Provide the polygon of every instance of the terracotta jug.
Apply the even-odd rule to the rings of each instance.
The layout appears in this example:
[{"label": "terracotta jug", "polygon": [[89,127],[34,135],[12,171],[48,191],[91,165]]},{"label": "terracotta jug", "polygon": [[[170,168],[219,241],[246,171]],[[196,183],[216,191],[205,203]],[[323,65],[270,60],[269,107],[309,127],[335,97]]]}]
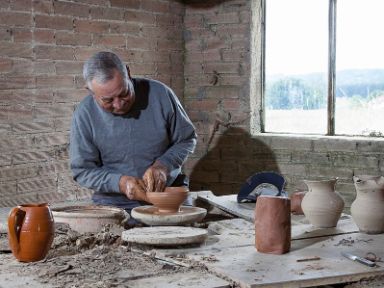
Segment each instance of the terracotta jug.
[{"label": "terracotta jug", "polygon": [[50,209],[47,203],[43,203],[41,204],[26,204],[15,207],[10,211],[8,219],[8,235],[10,248],[14,256],[21,262],[29,262],[38,261],[44,259],[50,249],[54,236],[54,220]]},{"label": "terracotta jug", "polygon": [[255,213],[255,246],[258,252],[272,254],[283,254],[289,252],[291,243],[291,222],[290,203],[290,199],[285,197],[261,195],[258,198],[256,202]]},{"label": "terracotta jug", "polygon": [[354,221],[359,228],[360,231],[369,234],[377,234],[384,233],[384,177],[382,176],[360,175],[362,176],[354,176],[353,178],[356,191],[357,192],[356,197],[351,206],[351,214]]},{"label": "terracotta jug", "polygon": [[304,183],[308,186],[308,191],[305,195],[302,201],[301,206],[305,216],[313,226],[320,228],[336,227],[338,221],[344,207],[344,202],[342,198],[335,190],[335,185],[338,179],[338,178],[327,180],[304,180]]}]

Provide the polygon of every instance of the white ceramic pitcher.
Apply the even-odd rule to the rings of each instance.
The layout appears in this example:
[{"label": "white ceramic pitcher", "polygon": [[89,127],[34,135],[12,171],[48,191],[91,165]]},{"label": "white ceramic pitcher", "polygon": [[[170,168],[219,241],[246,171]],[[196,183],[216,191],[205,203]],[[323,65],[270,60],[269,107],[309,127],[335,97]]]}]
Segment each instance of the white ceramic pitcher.
[{"label": "white ceramic pitcher", "polygon": [[377,234],[384,233],[384,176],[362,175],[359,176],[354,176],[353,179],[356,191],[356,197],[351,206],[351,214],[353,219],[361,232],[369,234]]}]

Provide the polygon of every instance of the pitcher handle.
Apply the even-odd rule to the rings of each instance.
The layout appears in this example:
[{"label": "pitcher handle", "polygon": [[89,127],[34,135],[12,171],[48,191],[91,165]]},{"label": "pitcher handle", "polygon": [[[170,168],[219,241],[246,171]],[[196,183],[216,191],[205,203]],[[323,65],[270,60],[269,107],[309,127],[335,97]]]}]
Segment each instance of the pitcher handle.
[{"label": "pitcher handle", "polygon": [[20,249],[20,245],[19,241],[22,223],[25,216],[26,212],[22,210],[18,207],[14,207],[10,212],[8,219],[8,229],[10,241],[10,244],[13,249],[15,253],[18,253]]}]

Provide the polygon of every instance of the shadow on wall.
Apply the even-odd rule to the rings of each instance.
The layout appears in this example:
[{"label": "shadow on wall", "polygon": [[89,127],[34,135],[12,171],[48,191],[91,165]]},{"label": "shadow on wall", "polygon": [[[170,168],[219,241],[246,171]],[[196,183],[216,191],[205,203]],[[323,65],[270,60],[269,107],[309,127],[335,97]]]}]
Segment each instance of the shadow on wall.
[{"label": "shadow on wall", "polygon": [[250,134],[244,129],[235,127],[229,127],[218,139],[215,146],[208,151],[198,162],[194,167],[190,175],[190,191],[211,190],[216,196],[232,194],[237,194],[248,177],[256,173],[264,171],[269,171],[280,172],[273,153],[266,144],[259,140],[252,138]]}]

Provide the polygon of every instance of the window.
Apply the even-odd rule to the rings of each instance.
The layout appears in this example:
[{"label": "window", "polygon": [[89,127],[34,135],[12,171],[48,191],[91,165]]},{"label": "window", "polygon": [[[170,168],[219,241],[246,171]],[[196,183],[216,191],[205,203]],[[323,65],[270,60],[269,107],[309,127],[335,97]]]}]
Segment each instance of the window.
[{"label": "window", "polygon": [[262,132],[271,132],[334,135],[351,135],[384,136],[384,55],[384,39],[381,35],[381,30],[384,25],[384,0],[265,0],[263,6],[264,20],[264,79]]}]

